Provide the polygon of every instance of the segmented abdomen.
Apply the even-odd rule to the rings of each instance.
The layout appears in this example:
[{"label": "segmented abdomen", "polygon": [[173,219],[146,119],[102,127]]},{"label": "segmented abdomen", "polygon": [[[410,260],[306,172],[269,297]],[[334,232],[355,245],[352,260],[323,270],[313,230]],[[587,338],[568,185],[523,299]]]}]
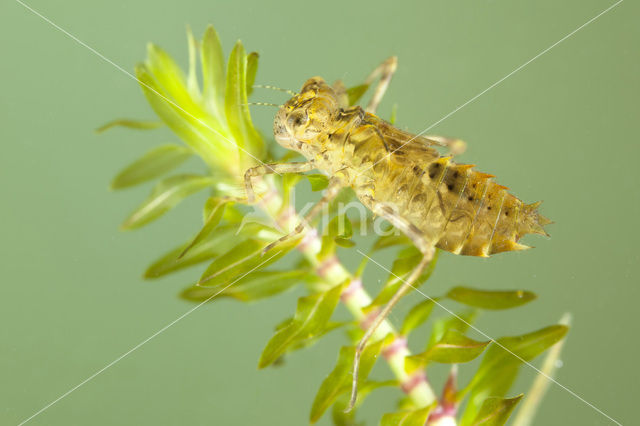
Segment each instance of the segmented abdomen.
[{"label": "segmented abdomen", "polygon": [[471,165],[457,164],[451,161],[449,157],[440,157],[427,164],[410,164],[411,160],[399,164],[383,161],[373,168],[374,196],[376,200],[388,203],[403,217],[407,219],[421,231],[431,243],[444,250],[463,255],[484,256],[501,252],[529,248],[517,242],[524,235],[530,233],[547,235],[542,226],[551,222],[537,212],[538,203],[527,205],[507,192],[507,188],[492,181],[493,176],[473,170]]}]

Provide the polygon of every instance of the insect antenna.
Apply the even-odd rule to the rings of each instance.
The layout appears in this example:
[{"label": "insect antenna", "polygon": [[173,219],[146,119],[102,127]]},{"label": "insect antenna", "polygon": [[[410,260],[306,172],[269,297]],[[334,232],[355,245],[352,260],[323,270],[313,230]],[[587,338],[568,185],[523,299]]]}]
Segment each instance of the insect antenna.
[{"label": "insect antenna", "polygon": [[279,91],[287,93],[292,96],[296,96],[299,94],[289,89],[283,89],[275,86],[269,85],[253,85],[254,88],[261,88]]},{"label": "insect antenna", "polygon": [[267,106],[278,107],[278,108],[282,106],[277,104],[265,102],[249,102],[243,105],[250,105]]}]

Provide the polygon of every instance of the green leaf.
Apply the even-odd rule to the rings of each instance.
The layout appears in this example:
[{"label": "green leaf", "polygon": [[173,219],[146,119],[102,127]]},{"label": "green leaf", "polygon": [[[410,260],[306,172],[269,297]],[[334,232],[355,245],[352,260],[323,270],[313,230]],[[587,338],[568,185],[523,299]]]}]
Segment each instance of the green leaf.
[{"label": "green leaf", "polygon": [[[304,281],[305,277],[309,272],[306,270],[295,270],[291,271],[258,271],[247,275],[220,293],[218,297],[230,297],[243,302],[258,300],[274,296],[284,292],[292,288],[296,285]],[[206,300],[213,295],[219,292],[220,288],[196,286],[185,289],[181,294],[181,298],[195,302],[200,302]]]},{"label": "green leaf", "polygon": [[[344,393],[349,392],[351,388],[353,363],[355,355],[356,346],[343,346],[340,350],[338,360],[335,367],[322,383],[315,398],[311,409],[310,418],[310,422],[314,423],[318,421],[326,410],[334,403],[337,397]],[[358,382],[364,382],[368,376],[375,363],[377,357],[381,350],[385,339],[381,339],[376,342],[367,345],[362,353],[360,366],[358,374]]]},{"label": "green leaf", "polygon": [[354,247],[356,244],[353,240],[339,237],[335,237],[334,240],[338,246],[347,248]]},{"label": "green leaf", "polygon": [[140,120],[122,119],[119,119],[108,122],[95,130],[96,133],[101,133],[110,129],[114,127],[123,127],[131,129],[142,130],[148,130],[157,128],[162,126],[164,124],[160,121],[148,121]]},{"label": "green leaf", "polygon": [[503,397],[511,386],[517,375],[519,368],[523,361],[527,363],[564,337],[568,330],[567,326],[553,325],[524,335],[512,337],[503,337],[492,344],[486,352],[479,367],[470,383],[460,393],[461,397],[470,392],[469,400],[462,418],[461,426],[472,424],[471,420],[475,418],[482,403],[488,396]]},{"label": "green leaf", "polygon": [[225,62],[221,44],[218,35],[213,26],[209,25],[204,34],[201,45],[201,55],[203,86],[203,94],[209,108],[216,117],[221,121],[224,117],[225,76],[224,66]]},{"label": "green leaf", "polygon": [[369,84],[362,84],[347,89],[347,94],[349,102],[349,105],[355,105],[361,98],[365,94],[369,87]]},{"label": "green leaf", "polygon": [[385,248],[394,246],[399,245],[410,245],[411,243],[410,239],[406,235],[402,234],[395,235],[397,234],[393,234],[385,235],[379,237],[374,244],[372,248],[372,252],[380,250]]},{"label": "green leaf", "polygon": [[328,187],[329,179],[326,175],[320,174],[307,174],[303,176],[305,176],[308,180],[310,182],[312,191],[319,191],[323,190]]},{"label": "green leaf", "polygon": [[[329,321],[320,332],[303,339],[296,341],[296,343],[288,348],[287,349],[287,354],[310,346],[314,344],[329,332],[350,324],[349,322],[339,321]],[[308,276],[309,280],[311,280],[314,278]]]},{"label": "green leaf", "polygon": [[282,198],[287,205],[291,202],[291,195],[293,190],[299,181],[303,179],[303,175],[297,174],[284,174],[282,178]]},{"label": "green leaf", "polygon": [[236,228],[232,226],[226,226],[217,229],[202,242],[196,246],[180,259],[177,258],[185,249],[188,245],[188,242],[170,251],[155,261],[147,269],[144,274],[144,278],[149,279],[157,278],[168,274],[209,260],[229,250],[238,241],[233,237],[236,232]]},{"label": "green leaf", "polygon": [[[411,246],[397,254],[400,257],[395,260],[392,266],[391,273],[388,279],[387,285],[395,283],[402,283],[401,279],[406,279],[422,259],[423,256],[415,246]],[[439,257],[439,250],[436,250],[433,258],[420,277],[414,282],[414,287],[418,287],[427,280],[428,280],[433,272]]]},{"label": "green leaf", "polygon": [[515,407],[523,397],[523,393],[513,398],[501,398],[491,397],[486,399],[483,403],[476,417],[471,424],[473,426],[502,426],[506,423]]},{"label": "green leaf", "polygon": [[[270,243],[282,237],[282,233],[280,231],[258,222],[244,223],[242,227],[237,230],[237,235],[249,238],[261,240]],[[279,246],[288,248],[292,242],[295,244],[300,238],[295,238],[285,243],[278,243]],[[226,211],[234,209],[232,207],[225,209]],[[276,251],[272,251],[273,254]],[[265,253],[266,258],[268,257]]]},{"label": "green leaf", "polygon": [[194,103],[187,88],[186,81],[186,77],[182,69],[178,66],[170,55],[157,45],[149,43],[147,47],[147,64],[159,85],[163,88],[165,93],[171,98],[176,101],[177,104],[189,109]]},{"label": "green leaf", "polygon": [[197,285],[205,287],[215,287],[228,284],[238,277],[259,267],[264,268],[278,260],[294,248],[300,240],[300,238],[290,240],[279,244],[273,248],[270,252],[263,254],[263,250],[267,244],[263,241],[251,238],[238,244],[223,255],[215,259],[207,268],[202,275]]},{"label": "green leaf", "polygon": [[189,250],[202,241],[217,227],[224,214],[224,208],[229,199],[210,197],[205,204],[205,211],[208,212],[204,225],[196,236],[180,255],[179,258],[183,258]]},{"label": "green leaf", "polygon": [[538,297],[533,293],[521,290],[513,291],[491,291],[481,290],[465,287],[455,287],[448,292],[445,296],[460,303],[479,308],[486,309],[497,310],[513,308],[527,303]]},{"label": "green leaf", "polygon": [[247,57],[246,82],[246,86],[247,96],[251,95],[253,91],[253,85],[254,85],[258,67],[259,54],[256,52],[251,52]]},{"label": "green leaf", "polygon": [[[406,253],[400,253],[399,256],[403,256],[395,260],[392,266],[391,273],[385,286],[366,309],[367,310],[386,304],[400,288],[404,284],[403,280],[407,278],[410,273],[418,264],[422,258],[422,254],[412,245]],[[422,284],[429,279],[433,272],[439,256],[439,251],[437,250],[433,258],[421,275],[412,285],[415,288],[417,288]]]},{"label": "green leaf", "polygon": [[469,338],[454,329],[449,329],[443,337],[426,351],[420,354],[410,356],[406,359],[409,361],[408,370],[412,371],[431,362],[446,363],[464,363],[472,360],[479,356],[490,342],[479,342]]},{"label": "green leaf", "polygon": [[468,310],[457,314],[442,318],[441,318],[434,322],[431,333],[429,342],[427,348],[431,347],[443,338],[450,330],[454,330],[464,334],[474,321],[478,311],[472,310]]},{"label": "green leaf", "polygon": [[416,410],[404,411],[384,414],[380,422],[380,426],[424,426],[432,409],[435,404]]},{"label": "green leaf", "polygon": [[[248,105],[246,72],[247,62],[244,49],[240,41],[238,41],[231,52],[228,63],[225,98],[225,113],[230,130],[233,135],[235,140],[239,147],[249,152],[254,156],[261,157],[264,152],[264,144],[260,136],[253,126]],[[254,158],[245,158],[247,152],[241,152],[238,154],[251,164],[255,162]]]},{"label": "green leaf", "polygon": [[113,180],[111,184],[111,189],[121,189],[137,185],[144,182],[154,179],[174,169],[188,159],[193,153],[190,149],[181,146],[169,144],[157,147],[147,153],[121,171]]},{"label": "green leaf", "polygon": [[198,47],[190,27],[188,25],[187,28],[188,50],[189,63],[187,81],[187,87],[192,97],[200,99],[200,93],[197,78],[197,72],[196,68],[197,60],[197,51]]},{"label": "green leaf", "polygon": [[167,126],[200,155],[207,164],[218,167],[223,166],[221,170],[232,170],[237,167],[237,164],[224,163],[223,159],[231,158],[238,153],[234,143],[228,139],[226,132],[218,121],[208,118],[199,107],[191,105],[182,105],[171,100],[170,95],[164,91],[147,65],[139,64],[136,68],[136,75],[144,94],[152,108]]},{"label": "green leaf", "polygon": [[294,318],[286,327],[282,328],[270,339],[262,353],[259,362],[258,368],[264,368],[270,365],[286,352],[288,348],[303,340],[322,332],[329,320],[339,300],[342,289],[345,285],[339,285],[334,287],[326,292],[313,294],[299,299]]},{"label": "green leaf", "polygon": [[177,175],[165,179],[159,182],[153,190],[151,194],[122,224],[121,228],[127,230],[140,227],[158,218],[174,207],[185,198],[213,184],[211,177],[195,175]]},{"label": "green leaf", "polygon": [[344,213],[336,216],[329,222],[328,227],[328,234],[333,237],[335,242],[340,246],[345,247],[352,247],[356,244],[350,239],[353,235],[353,230],[352,225],[348,217]]},{"label": "green leaf", "polygon": [[345,238],[347,239],[352,237],[353,233],[352,225],[349,219],[344,213],[340,215],[336,216],[329,222],[328,229],[328,233],[330,236],[337,237]]},{"label": "green leaf", "polygon": [[399,104],[395,103],[392,105],[392,109],[391,114],[389,119],[389,123],[393,125],[394,125],[397,119],[397,115],[398,105]]},{"label": "green leaf", "polygon": [[402,325],[401,332],[402,336],[407,336],[409,333],[422,324],[427,320],[431,313],[435,304],[434,300],[428,299],[417,303],[409,312],[405,318]]},{"label": "green leaf", "polygon": [[335,254],[336,244],[335,239],[329,235],[325,235],[321,237],[321,250],[317,255],[317,259],[321,261],[326,259],[330,256]]}]

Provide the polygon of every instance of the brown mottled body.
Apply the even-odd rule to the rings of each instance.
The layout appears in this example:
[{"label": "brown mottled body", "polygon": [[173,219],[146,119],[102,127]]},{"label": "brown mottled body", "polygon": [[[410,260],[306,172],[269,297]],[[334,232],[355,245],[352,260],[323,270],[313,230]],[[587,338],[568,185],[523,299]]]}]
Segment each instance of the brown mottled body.
[{"label": "brown mottled body", "polygon": [[[370,75],[365,84],[370,84],[374,76],[381,75],[379,86],[365,111],[359,106],[349,106],[347,93],[341,84],[330,86],[318,77],[308,79],[299,94],[294,96],[279,109],[274,121],[274,134],[277,142],[286,148],[298,151],[307,158],[306,162],[263,165],[249,169],[244,177],[249,202],[255,200],[251,181],[252,177],[270,173],[300,173],[317,168],[330,176],[329,185],[322,198],[305,216],[292,233],[280,239],[285,240],[302,231],[307,223],[345,186],[353,188],[361,202],[375,214],[384,218],[409,237],[422,254],[422,259],[405,278],[402,285],[373,320],[357,346],[354,359],[352,389],[349,410],[356,402],[359,361],[368,340],[401,297],[408,292],[433,258],[435,247],[457,254],[487,257],[491,254],[528,248],[517,241],[524,235],[530,233],[547,234],[542,227],[550,221],[537,212],[538,203],[527,205],[507,192],[507,188],[491,181],[493,176],[473,170],[473,166],[454,163],[450,157],[443,157],[434,149],[435,145],[446,146],[454,153],[457,141],[441,137],[423,137],[405,132],[382,120],[373,114],[396,67],[396,58],[389,58]],[[277,242],[265,248],[270,250]]]},{"label": "brown mottled body", "polygon": [[298,150],[313,163],[316,168],[340,179],[343,185],[352,187],[361,201],[376,214],[399,217],[406,221],[407,234],[420,234],[420,239],[449,252],[462,255],[485,256],[496,253],[527,248],[517,242],[524,234],[531,233],[546,234],[542,226],[550,222],[536,211],[538,204],[527,205],[507,192],[507,188],[491,181],[493,176],[473,170],[472,166],[453,162],[450,157],[442,157],[433,147],[436,141],[408,133],[396,128],[358,106],[348,107],[342,103],[340,94],[318,77],[306,82],[300,95],[295,96],[282,107],[276,118],[274,127],[277,140],[287,148]]}]

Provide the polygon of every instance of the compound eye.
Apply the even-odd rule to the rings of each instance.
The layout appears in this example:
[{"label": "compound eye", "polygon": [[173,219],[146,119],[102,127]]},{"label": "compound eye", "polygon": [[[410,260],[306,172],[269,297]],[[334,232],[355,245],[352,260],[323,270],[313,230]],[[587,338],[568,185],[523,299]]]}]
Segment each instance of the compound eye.
[{"label": "compound eye", "polygon": [[288,120],[288,124],[291,129],[294,129],[304,125],[308,122],[309,118],[306,112],[305,111],[297,110],[299,111],[295,111],[289,116]]}]

